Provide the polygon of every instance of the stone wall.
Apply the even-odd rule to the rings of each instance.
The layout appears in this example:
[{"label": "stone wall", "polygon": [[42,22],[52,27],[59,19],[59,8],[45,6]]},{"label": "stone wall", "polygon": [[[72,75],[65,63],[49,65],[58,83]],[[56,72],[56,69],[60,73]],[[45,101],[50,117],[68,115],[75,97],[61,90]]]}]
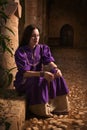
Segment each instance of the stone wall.
[{"label": "stone wall", "polygon": [[[40,27],[41,31],[41,41],[44,42],[44,40],[47,44],[47,40],[50,38],[56,42],[55,39],[57,39],[57,42],[59,42],[59,39],[56,38],[59,38],[60,36],[60,31],[62,27],[66,24],[68,24],[73,27],[74,33],[74,38],[73,47],[78,47],[80,48],[87,47],[87,29],[87,17],[86,13],[87,9],[87,2],[86,0],[80,1],[82,0],[66,0],[68,1],[60,0],[53,0],[55,1],[49,0],[34,0],[30,1],[26,0],[25,3],[25,25],[33,23],[37,24]],[[48,44],[50,45],[51,40]]]},{"label": "stone wall", "polygon": [[48,31],[49,29],[48,37],[60,37],[60,31],[63,25],[68,24],[73,27],[74,33],[74,47],[87,47],[87,21],[86,23],[87,19],[86,13],[87,9],[87,2],[85,0],[81,1],[80,0],[76,1],[68,0],[67,1],[61,0],[62,1],[58,0],[54,0],[54,1],[49,2],[49,11],[48,9],[49,15],[49,22],[48,29],[49,27]]},{"label": "stone wall", "polygon": [[46,1],[44,0],[38,0],[40,1],[36,0],[26,0],[25,3],[25,26],[29,25],[30,24],[35,24],[40,28],[41,38],[40,38],[42,43],[43,42],[46,40],[47,35],[46,20],[46,14],[47,16],[46,11]]},{"label": "stone wall", "polygon": [[27,26],[29,24],[33,24],[37,23],[37,0],[26,0],[25,3],[25,26]]}]

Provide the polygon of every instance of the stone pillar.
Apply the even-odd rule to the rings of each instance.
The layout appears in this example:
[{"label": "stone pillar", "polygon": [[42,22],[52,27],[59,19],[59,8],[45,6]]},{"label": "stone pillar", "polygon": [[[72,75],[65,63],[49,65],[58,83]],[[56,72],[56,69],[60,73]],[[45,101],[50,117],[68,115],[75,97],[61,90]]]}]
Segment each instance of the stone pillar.
[{"label": "stone pillar", "polygon": [[45,42],[44,41],[46,38],[47,30],[46,25],[47,21],[46,20],[46,0],[26,0],[25,3],[25,26],[29,25],[30,24],[35,24],[40,28],[41,34],[41,39],[40,37],[41,41],[41,42]]},{"label": "stone pillar", "polygon": [[[11,48],[12,48],[13,55],[14,55],[16,49],[17,49],[19,42],[18,31],[18,27],[19,19],[21,16],[21,6],[19,2],[19,0],[8,0],[8,5],[6,7],[5,12],[6,14],[9,18],[6,23],[6,26],[11,29],[14,33],[14,35],[8,30],[4,28],[2,31],[4,34],[10,37],[11,41],[8,45],[8,42],[7,45]],[[3,63],[1,63],[3,67],[7,69],[10,69],[17,66],[15,64],[14,56],[10,56],[12,55],[10,53],[6,51],[3,55],[3,53],[0,53],[1,58],[2,56],[2,60],[1,62]],[[16,71],[16,69],[12,70],[13,77],[15,75]],[[13,86],[11,83],[11,87]]]},{"label": "stone pillar", "polygon": [[38,9],[37,4],[37,0],[26,0],[25,3],[25,26],[29,25],[30,24],[37,24],[37,7]]},{"label": "stone pillar", "polygon": [[42,42],[46,42],[47,37],[46,39],[47,35],[47,19],[46,6],[47,6],[46,3],[48,1],[44,0],[39,0],[38,3],[38,8],[39,6],[37,13],[37,22],[38,20],[37,24],[41,31],[41,40]]}]

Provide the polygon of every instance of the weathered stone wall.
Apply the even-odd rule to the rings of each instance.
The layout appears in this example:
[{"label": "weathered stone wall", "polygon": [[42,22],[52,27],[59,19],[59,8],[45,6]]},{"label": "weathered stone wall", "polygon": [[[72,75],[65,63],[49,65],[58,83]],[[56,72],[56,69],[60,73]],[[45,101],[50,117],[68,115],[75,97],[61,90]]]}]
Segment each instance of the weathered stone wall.
[{"label": "weathered stone wall", "polygon": [[67,1],[61,0],[62,1],[58,0],[54,0],[54,1],[49,2],[49,11],[48,9],[49,15],[49,20],[48,18],[49,23],[48,27],[49,29],[49,33],[48,37],[60,37],[60,31],[63,25],[68,24],[72,26],[74,31],[74,47],[87,47],[87,21],[86,23],[87,19],[87,14],[86,16],[87,8],[87,1],[85,0],[81,1],[79,0],[75,1],[71,0],[72,1],[68,0]]},{"label": "weathered stone wall", "polygon": [[[63,25],[68,24],[73,27],[74,33],[74,39],[73,46],[76,47],[82,48],[83,47],[87,47],[87,29],[87,16],[85,12],[87,11],[87,1],[85,0],[81,1],[79,0],[75,1],[71,0],[63,1],[65,0],[56,0],[52,1],[48,0],[30,0],[26,0],[25,3],[25,26],[29,24],[34,23],[38,25],[40,27],[41,31],[41,41],[43,42],[45,41],[46,43],[48,38],[53,38],[54,43],[59,41],[57,40],[59,39],[55,39],[60,37],[60,31],[63,26]],[[50,46],[50,43],[49,44]]]},{"label": "weathered stone wall", "polygon": [[36,24],[37,22],[37,0],[26,0],[25,3],[25,26],[27,26],[29,24]]},{"label": "weathered stone wall", "polygon": [[47,34],[46,21],[46,14],[47,16],[46,11],[46,1],[44,0],[38,0],[40,1],[36,0],[26,0],[25,3],[25,26],[26,26],[30,24],[35,24],[40,28],[41,34],[41,38],[40,38],[43,43],[47,38]]}]

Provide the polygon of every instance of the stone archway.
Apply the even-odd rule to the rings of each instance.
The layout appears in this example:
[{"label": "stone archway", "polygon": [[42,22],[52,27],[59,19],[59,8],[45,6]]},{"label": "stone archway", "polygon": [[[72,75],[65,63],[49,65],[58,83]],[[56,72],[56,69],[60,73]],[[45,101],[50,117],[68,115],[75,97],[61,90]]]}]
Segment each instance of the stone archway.
[{"label": "stone archway", "polygon": [[72,26],[68,24],[64,24],[66,25],[63,25],[60,31],[60,46],[67,47],[73,47],[74,35],[74,31]]}]

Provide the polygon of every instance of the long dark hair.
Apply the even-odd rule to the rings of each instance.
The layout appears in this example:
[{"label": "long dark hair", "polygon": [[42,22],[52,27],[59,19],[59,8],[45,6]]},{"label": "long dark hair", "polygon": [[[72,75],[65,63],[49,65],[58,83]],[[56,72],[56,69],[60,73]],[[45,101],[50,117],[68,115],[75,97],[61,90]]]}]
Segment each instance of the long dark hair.
[{"label": "long dark hair", "polygon": [[31,24],[32,25],[28,25],[24,30],[21,41],[19,45],[19,47],[23,46],[28,45],[33,31],[36,27],[39,31],[40,32],[39,28],[35,25]]}]

